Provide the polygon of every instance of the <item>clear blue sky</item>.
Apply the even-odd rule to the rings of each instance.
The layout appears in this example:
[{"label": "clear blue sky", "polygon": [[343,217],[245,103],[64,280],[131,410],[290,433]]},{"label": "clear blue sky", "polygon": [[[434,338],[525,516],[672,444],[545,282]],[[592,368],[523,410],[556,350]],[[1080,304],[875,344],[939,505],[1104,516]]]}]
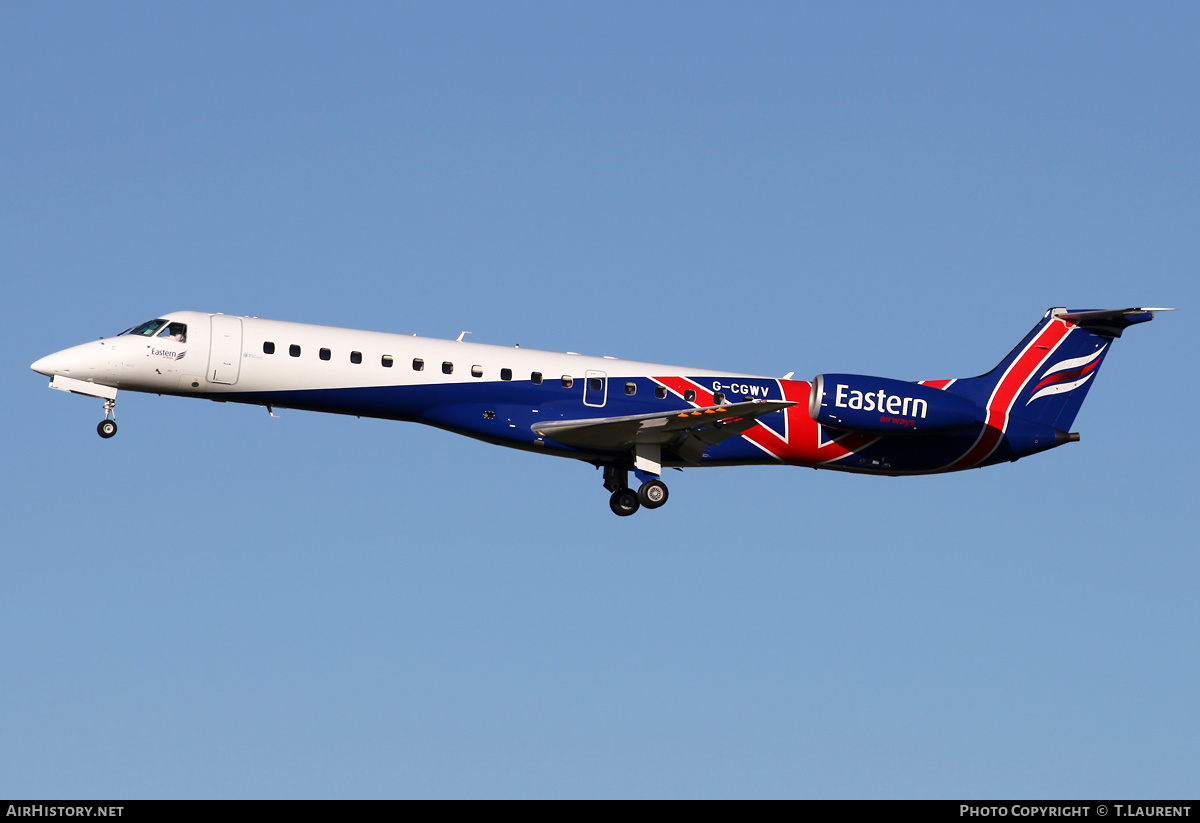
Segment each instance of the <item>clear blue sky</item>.
[{"label": "clear blue sky", "polygon": [[[837,4],[653,3],[287,4],[7,4],[0,32],[0,243],[5,298],[0,649],[0,797],[776,796],[825,797],[1195,797],[1200,791],[1200,563],[1196,535],[1200,13],[1189,3]],[[775,467],[674,472],[666,508],[616,519],[592,467],[514,452],[414,426],[123,393],[116,439],[96,437],[101,402],[51,391],[27,366],[40,356],[181,308],[471,339],[775,375],[846,371],[913,379],[975,375],[991,367],[1051,307],[1180,306],[1118,342],[1076,424],[1083,441],[1020,463],[957,475],[889,480]]]}]

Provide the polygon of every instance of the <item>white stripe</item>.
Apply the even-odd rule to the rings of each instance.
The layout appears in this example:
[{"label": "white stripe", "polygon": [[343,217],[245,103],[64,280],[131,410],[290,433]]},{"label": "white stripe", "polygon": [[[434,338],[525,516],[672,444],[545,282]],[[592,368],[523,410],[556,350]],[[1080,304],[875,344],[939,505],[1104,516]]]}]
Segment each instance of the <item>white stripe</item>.
[{"label": "white stripe", "polygon": [[[1013,359],[993,388],[984,407],[984,425],[979,434],[968,449],[948,463],[924,473],[937,473],[948,469],[971,453],[987,433],[987,423],[991,415],[991,407],[999,390],[1012,371],[1056,321],[1068,325],[1056,317],[1038,330],[1030,341]],[[999,428],[1001,432],[1006,432],[1010,413],[1012,408],[1023,389],[1038,371],[1041,366],[1073,333],[1073,329],[1062,336],[1054,346],[1042,356],[1040,360],[1024,379],[1008,404],[1003,410]],[[991,450],[972,465],[977,466],[987,459],[1003,441],[1003,436]]]},{"label": "white stripe", "polygon": [[1092,378],[1095,372],[1091,372],[1082,378],[1073,382],[1053,385],[1042,389],[1033,395],[1027,403],[1027,406],[1035,400],[1045,396],[1049,396],[1070,391],[1082,385]]},{"label": "white stripe", "polygon": [[1042,374],[1043,378],[1051,374],[1061,371],[1083,366],[1093,361],[1101,355],[1107,346],[1107,344],[1089,355],[1077,358],[1064,360],[1059,362]]}]

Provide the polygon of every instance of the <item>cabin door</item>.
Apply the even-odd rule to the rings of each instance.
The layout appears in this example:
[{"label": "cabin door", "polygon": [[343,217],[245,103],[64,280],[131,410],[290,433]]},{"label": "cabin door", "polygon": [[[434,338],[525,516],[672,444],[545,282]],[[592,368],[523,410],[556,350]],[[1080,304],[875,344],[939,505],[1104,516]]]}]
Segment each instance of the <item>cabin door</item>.
[{"label": "cabin door", "polygon": [[607,385],[607,375],[604,371],[587,370],[585,374],[584,405],[594,407],[603,407],[606,401]]},{"label": "cabin door", "polygon": [[215,383],[231,385],[237,382],[242,354],[242,318],[223,315],[213,315],[211,319],[212,334],[209,361],[209,380]]}]

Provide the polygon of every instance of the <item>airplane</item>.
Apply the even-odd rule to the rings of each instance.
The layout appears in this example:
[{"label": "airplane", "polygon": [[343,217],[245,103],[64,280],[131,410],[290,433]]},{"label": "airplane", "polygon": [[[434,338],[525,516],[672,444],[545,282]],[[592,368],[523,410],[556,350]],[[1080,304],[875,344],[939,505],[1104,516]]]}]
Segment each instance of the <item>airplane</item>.
[{"label": "airplane", "polygon": [[[103,399],[105,416],[96,429],[104,439],[116,434],[115,403],[119,389],[266,406],[268,413],[284,408],[422,423],[498,445],[584,461],[601,468],[612,511],[619,516],[661,507],[669,499],[663,469],[710,466],[777,464],[893,476],[952,472],[1012,461],[1080,439],[1070,428],[1113,342],[1127,327],[1152,320],[1163,308],[1076,311],[1053,307],[994,369],[976,378],[909,381],[854,374],[822,374],[808,381],[664,365],[468,342],[411,336],[191,311],[169,313],[110,337],[69,348],[37,360],[30,368],[51,378],[50,388]],[[640,483],[635,491],[629,484],[630,471]]]}]

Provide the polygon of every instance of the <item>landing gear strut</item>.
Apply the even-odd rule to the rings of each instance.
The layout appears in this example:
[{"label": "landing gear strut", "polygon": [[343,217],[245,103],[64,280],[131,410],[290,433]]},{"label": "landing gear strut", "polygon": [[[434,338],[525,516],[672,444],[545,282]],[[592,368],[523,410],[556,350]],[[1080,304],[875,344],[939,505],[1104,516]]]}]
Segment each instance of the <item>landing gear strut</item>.
[{"label": "landing gear strut", "polygon": [[604,470],[604,487],[612,493],[610,497],[610,509],[619,516],[630,516],[642,508],[655,509],[665,504],[669,496],[667,486],[659,479],[653,478],[642,483],[636,492],[628,487],[628,470],[614,465],[605,465]]},{"label": "landing gear strut", "polygon": [[105,439],[113,437],[117,431],[117,425],[115,421],[115,399],[104,399],[105,419],[100,422],[97,427],[98,434]]}]

